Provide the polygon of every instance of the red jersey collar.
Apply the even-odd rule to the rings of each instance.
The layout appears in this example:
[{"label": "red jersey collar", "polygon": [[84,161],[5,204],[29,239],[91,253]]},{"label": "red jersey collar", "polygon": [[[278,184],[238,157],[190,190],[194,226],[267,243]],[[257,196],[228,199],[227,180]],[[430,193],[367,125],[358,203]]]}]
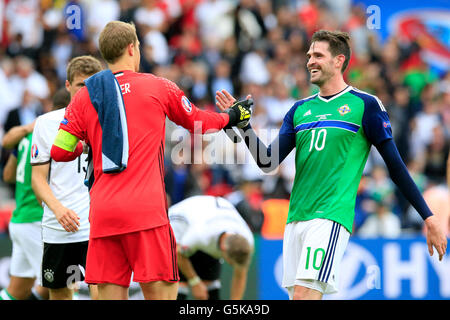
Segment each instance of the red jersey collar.
[{"label": "red jersey collar", "polygon": [[130,73],[134,73],[134,71],[130,70],[120,70],[122,71],[118,71],[113,73],[116,77],[119,76],[125,75]]}]

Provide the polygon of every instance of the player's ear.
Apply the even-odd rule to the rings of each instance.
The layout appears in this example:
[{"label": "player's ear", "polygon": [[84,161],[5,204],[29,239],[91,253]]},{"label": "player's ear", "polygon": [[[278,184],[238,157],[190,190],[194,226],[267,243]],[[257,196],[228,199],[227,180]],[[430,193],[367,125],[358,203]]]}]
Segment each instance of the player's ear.
[{"label": "player's ear", "polygon": [[130,43],[127,47],[127,51],[129,56],[134,56],[134,48],[135,44],[134,43]]},{"label": "player's ear", "polygon": [[65,82],[65,86],[66,90],[70,93],[70,89],[71,85],[69,81],[67,79]]},{"label": "player's ear", "polygon": [[224,233],[219,240],[219,246],[220,250],[225,251],[227,250],[227,247],[225,241],[226,237],[228,236],[227,233]]},{"label": "player's ear", "polygon": [[346,58],[345,57],[343,54],[340,54],[335,57],[335,64],[336,68],[340,69],[341,71]]}]

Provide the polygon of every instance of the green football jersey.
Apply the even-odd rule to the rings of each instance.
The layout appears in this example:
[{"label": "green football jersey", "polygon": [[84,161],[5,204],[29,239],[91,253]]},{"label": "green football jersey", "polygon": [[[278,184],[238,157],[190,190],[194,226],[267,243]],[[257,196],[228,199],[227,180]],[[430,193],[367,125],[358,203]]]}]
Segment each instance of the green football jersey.
[{"label": "green football jersey", "polygon": [[349,86],[340,93],[326,99],[317,94],[297,102],[286,115],[280,131],[280,136],[286,136],[279,142],[291,140],[296,149],[295,157],[296,173],[290,200],[287,223],[294,221],[303,221],[319,218],[329,219],[341,224],[351,233],[353,224],[356,198],[357,191],[365,164],[372,144],[376,145],[392,136],[388,115],[381,102],[376,97],[355,89]]},{"label": "green football jersey", "polygon": [[30,157],[31,149],[32,133],[30,133],[22,139],[18,145],[17,156],[16,183],[15,195],[16,207],[12,214],[11,222],[16,223],[28,223],[42,220],[43,213],[43,209],[37,200],[31,186],[31,170]]}]

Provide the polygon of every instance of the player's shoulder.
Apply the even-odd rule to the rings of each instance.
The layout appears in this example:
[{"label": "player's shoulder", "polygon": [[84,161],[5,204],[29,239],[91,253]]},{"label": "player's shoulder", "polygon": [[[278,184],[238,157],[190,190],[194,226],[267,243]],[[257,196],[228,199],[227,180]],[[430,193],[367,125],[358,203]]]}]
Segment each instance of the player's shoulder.
[{"label": "player's shoulder", "polygon": [[289,110],[286,115],[285,118],[286,119],[292,120],[294,116],[294,113],[300,108],[306,106],[305,104],[309,103],[308,102],[313,100],[317,98],[318,94],[318,93],[312,95],[302,99],[296,101]]},{"label": "player's shoulder", "polygon": [[291,110],[296,109],[299,107],[304,105],[311,101],[315,100],[318,96],[318,93],[311,95],[305,98],[299,99],[301,100],[297,100],[291,108]]},{"label": "player's shoulder", "polygon": [[167,79],[155,75],[151,73],[137,72],[132,75],[136,78],[144,81],[148,81],[155,82],[155,83],[162,82]]},{"label": "player's shoulder", "polygon": [[83,87],[79,89],[71,99],[71,103],[70,101],[69,105],[72,105],[74,101],[75,102],[77,103],[90,101],[90,97],[89,93],[88,86],[83,86]]},{"label": "player's shoulder", "polygon": [[369,93],[369,92],[359,89],[355,87],[351,87],[351,88],[348,92],[353,95],[361,98],[365,100],[371,101],[379,99],[374,95]]},{"label": "player's shoulder", "polygon": [[48,112],[41,115],[37,118],[37,122],[42,123],[58,122],[59,123],[64,117],[65,112],[65,108],[61,108],[63,109],[59,109]]},{"label": "player's shoulder", "polygon": [[365,91],[352,87],[349,91],[349,93],[359,98],[364,102],[364,106],[367,108],[373,109],[374,108],[378,108],[382,110],[380,111],[386,111],[383,104],[379,98],[375,95],[369,93]]},{"label": "player's shoulder", "polygon": [[294,108],[296,106],[298,106],[302,105],[317,98],[318,97],[318,93],[314,94],[309,96],[296,101],[294,104]]},{"label": "player's shoulder", "polygon": [[159,83],[163,86],[170,91],[180,90],[177,84],[173,81],[169,79],[151,74],[150,74],[152,81]]},{"label": "player's shoulder", "polygon": [[136,73],[136,78],[138,78],[140,82],[141,80],[141,85],[148,87],[150,86],[153,88],[155,88],[161,92],[161,90],[164,90],[173,91],[178,89],[178,86],[172,81],[166,78],[162,77],[149,73]]},{"label": "player's shoulder", "polygon": [[63,109],[54,110],[43,114],[36,118],[35,128],[39,128],[39,130],[53,130],[54,126],[59,126],[60,122],[64,119],[65,108],[61,108]]}]

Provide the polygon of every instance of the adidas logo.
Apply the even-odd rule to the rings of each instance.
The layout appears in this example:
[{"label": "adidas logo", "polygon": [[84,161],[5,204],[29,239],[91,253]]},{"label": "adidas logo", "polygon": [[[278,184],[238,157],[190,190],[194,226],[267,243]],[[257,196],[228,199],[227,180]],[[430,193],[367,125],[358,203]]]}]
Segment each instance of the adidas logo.
[{"label": "adidas logo", "polygon": [[238,108],[239,106],[240,112],[240,120],[242,120],[250,118],[250,112],[246,109],[243,107],[239,105]]},{"label": "adidas logo", "polygon": [[311,110],[309,110],[302,116],[305,117],[306,116],[311,115]]}]

